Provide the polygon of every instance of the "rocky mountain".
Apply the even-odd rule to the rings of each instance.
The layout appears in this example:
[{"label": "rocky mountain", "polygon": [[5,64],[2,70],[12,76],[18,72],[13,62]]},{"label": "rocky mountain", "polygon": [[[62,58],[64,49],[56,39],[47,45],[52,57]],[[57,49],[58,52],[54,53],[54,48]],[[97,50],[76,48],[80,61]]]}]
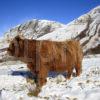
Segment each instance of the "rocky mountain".
[{"label": "rocky mountain", "polygon": [[41,37],[38,39],[48,39],[55,40],[59,41],[69,39],[75,39],[79,40],[83,48],[84,53],[87,54],[95,54],[100,53],[100,6],[99,6],[95,8],[88,13],[81,16],[65,26],[64,27],[52,32]]},{"label": "rocky mountain", "polygon": [[15,37],[16,35],[20,35],[26,38],[33,39],[31,38],[35,39],[39,37],[54,31],[55,30],[61,27],[62,27],[66,26],[62,24],[57,22],[45,20],[40,20],[34,19],[32,20],[17,26],[11,29],[7,32],[5,34],[5,38],[10,40],[11,39]]},{"label": "rocky mountain", "polygon": [[85,14],[89,17],[88,18],[87,20],[85,16],[82,16],[84,21],[85,19],[87,24],[87,25],[85,29],[80,32],[80,33],[76,38],[81,41],[83,48],[85,51],[85,53],[90,53],[95,54],[96,53],[100,53],[100,6],[97,7],[92,10],[87,14]]},{"label": "rocky mountain", "polygon": [[66,25],[56,22],[52,21],[42,20],[37,20],[35,19],[31,21],[29,21],[23,24],[17,26],[11,29],[7,32],[5,34],[5,39],[10,41],[13,38],[17,35],[21,35],[26,38],[35,39],[40,39],[38,40],[45,39],[60,41],[63,41],[67,39],[75,39],[79,40],[83,48],[84,54],[96,54],[100,53],[100,6],[97,6],[97,7],[93,9],[89,12],[88,13],[81,16],[70,23]]}]

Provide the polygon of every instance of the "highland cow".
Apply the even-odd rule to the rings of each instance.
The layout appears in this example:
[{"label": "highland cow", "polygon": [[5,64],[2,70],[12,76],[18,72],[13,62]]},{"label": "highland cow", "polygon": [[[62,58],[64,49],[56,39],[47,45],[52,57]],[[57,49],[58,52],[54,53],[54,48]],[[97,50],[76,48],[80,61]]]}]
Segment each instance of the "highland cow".
[{"label": "highland cow", "polygon": [[82,62],[83,56],[82,49],[79,42],[75,40],[70,40],[59,42],[55,41],[43,40],[36,40],[22,39],[18,36],[16,36],[11,42],[9,46],[8,51],[9,55],[19,58],[19,59],[27,64],[27,66],[30,70],[36,77],[36,83],[39,88],[45,84],[46,82],[46,78],[48,74],[49,71],[62,72],[67,72],[67,76],[66,78],[70,79],[71,76],[73,72],[73,69],[77,70],[76,71],[76,76],[79,76],[82,70]]}]

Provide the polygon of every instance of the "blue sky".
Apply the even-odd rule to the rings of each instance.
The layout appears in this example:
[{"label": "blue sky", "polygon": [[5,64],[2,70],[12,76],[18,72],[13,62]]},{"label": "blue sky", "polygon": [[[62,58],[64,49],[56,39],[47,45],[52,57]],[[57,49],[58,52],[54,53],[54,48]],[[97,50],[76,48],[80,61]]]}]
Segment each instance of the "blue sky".
[{"label": "blue sky", "polygon": [[0,36],[2,36],[4,32],[5,32],[12,27],[22,23],[28,20],[35,19],[44,19],[57,21],[62,23],[66,24],[76,18],[83,14],[87,13],[89,11],[93,8],[99,5],[100,5],[100,0],[0,0]]}]

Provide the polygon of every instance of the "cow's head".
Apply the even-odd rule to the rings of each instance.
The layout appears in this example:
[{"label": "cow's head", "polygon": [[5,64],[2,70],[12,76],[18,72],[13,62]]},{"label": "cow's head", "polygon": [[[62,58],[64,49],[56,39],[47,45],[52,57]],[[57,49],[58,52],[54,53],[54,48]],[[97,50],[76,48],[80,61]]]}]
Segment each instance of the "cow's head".
[{"label": "cow's head", "polygon": [[10,44],[7,50],[9,55],[11,56],[20,57],[22,54],[22,50],[23,52],[22,48],[23,50],[23,43],[24,45],[22,38],[21,40],[20,36],[16,36],[10,43]]}]

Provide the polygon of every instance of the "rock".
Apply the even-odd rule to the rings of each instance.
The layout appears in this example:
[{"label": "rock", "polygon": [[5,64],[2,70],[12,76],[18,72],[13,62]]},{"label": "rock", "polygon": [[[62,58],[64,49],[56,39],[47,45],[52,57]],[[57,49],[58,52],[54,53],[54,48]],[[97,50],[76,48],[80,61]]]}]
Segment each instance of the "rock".
[{"label": "rock", "polygon": [[43,39],[47,39],[59,41],[63,41],[67,39],[75,39],[79,40],[83,48],[83,51],[85,55],[88,54],[100,54],[100,6],[99,6],[95,8],[88,13],[81,16],[65,26],[64,27],[54,31],[43,36],[39,38],[40,40]]},{"label": "rock", "polygon": [[57,22],[45,20],[38,20],[34,19],[32,20],[17,26],[11,29],[7,32],[6,32],[4,37],[6,40],[10,40],[9,41],[17,35],[20,35],[26,38],[33,39],[35,39],[46,34],[48,34],[48,33],[53,31],[59,28],[65,26],[62,24]]}]

